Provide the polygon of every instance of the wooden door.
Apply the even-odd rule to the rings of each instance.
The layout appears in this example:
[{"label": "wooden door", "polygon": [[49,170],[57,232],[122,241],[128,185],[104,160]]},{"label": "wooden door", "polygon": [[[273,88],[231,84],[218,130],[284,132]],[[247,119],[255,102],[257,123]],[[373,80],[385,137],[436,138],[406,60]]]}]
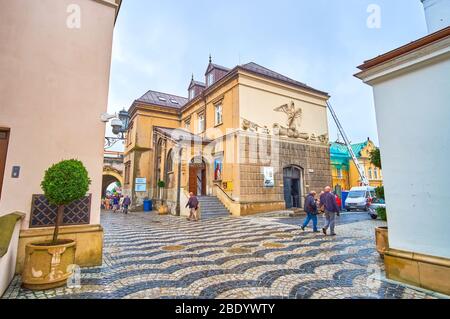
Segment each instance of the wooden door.
[{"label": "wooden door", "polygon": [[0,129],[0,199],[1,197],[3,181],[6,163],[7,153],[9,138],[9,130],[4,130]]},{"label": "wooden door", "polygon": [[196,195],[197,195],[197,169],[195,166],[191,165],[189,167],[189,192],[195,193],[193,194]]}]

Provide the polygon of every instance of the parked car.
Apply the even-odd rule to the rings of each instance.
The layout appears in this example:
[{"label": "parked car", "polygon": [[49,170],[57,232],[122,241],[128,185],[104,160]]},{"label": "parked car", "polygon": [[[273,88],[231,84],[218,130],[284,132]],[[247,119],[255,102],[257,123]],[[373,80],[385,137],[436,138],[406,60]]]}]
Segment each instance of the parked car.
[{"label": "parked car", "polygon": [[375,198],[375,188],[368,186],[361,187],[353,187],[350,191],[345,201],[345,210],[349,211],[354,210],[361,210],[368,211],[370,205],[373,198]]},{"label": "parked car", "polygon": [[377,198],[373,198],[370,203],[369,207],[368,208],[369,215],[370,215],[372,219],[377,219],[378,217],[377,208],[386,208],[385,200]]}]

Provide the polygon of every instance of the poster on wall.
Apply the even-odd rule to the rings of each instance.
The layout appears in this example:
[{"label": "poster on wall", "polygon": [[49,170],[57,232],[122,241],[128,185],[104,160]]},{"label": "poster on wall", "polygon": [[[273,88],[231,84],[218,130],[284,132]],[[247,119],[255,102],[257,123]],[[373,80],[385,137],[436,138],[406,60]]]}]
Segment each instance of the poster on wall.
[{"label": "poster on wall", "polygon": [[214,162],[214,180],[218,181],[222,180],[222,176],[223,162],[222,158],[216,158]]},{"label": "poster on wall", "polygon": [[272,167],[264,167],[264,171],[263,169],[264,175],[264,187],[274,187],[275,183],[274,182],[274,168]]}]

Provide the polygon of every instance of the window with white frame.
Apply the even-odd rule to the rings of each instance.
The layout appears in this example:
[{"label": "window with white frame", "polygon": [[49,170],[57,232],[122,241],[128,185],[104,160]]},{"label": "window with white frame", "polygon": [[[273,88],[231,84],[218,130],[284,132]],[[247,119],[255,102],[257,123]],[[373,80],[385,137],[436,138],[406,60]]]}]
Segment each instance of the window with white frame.
[{"label": "window with white frame", "polygon": [[374,170],[374,179],[378,179],[378,170],[376,167]]},{"label": "window with white frame", "polygon": [[373,179],[372,170],[372,168],[370,168],[369,167],[368,172],[369,179]]},{"label": "window with white frame", "polygon": [[189,98],[190,100],[194,98],[195,96],[195,88],[191,88],[193,89],[190,89],[189,94]]},{"label": "window with white frame", "polygon": [[211,72],[207,75],[207,85],[210,86],[214,83],[214,74],[215,73]]},{"label": "window with white frame", "polygon": [[184,123],[186,124],[184,126],[186,130],[190,130],[191,119],[189,118],[187,119],[186,119]]},{"label": "window with white frame", "polygon": [[219,125],[223,123],[223,118],[222,114],[223,110],[222,103],[219,103],[215,105],[215,125]]},{"label": "window with white frame", "polygon": [[205,128],[205,117],[204,113],[200,113],[202,114],[198,114],[198,133],[200,133],[204,132]]},{"label": "window with white frame", "polygon": [[344,178],[343,177],[343,173],[341,168],[337,169],[337,177],[340,179]]}]

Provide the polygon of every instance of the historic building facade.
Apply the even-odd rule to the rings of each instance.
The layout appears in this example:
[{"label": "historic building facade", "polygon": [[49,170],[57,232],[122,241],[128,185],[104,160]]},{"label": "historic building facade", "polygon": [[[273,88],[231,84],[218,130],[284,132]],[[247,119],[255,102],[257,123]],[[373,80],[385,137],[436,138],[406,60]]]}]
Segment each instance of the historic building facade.
[{"label": "historic building facade", "polygon": [[[342,190],[350,190],[352,187],[361,186],[361,179],[358,171],[351,157],[345,144],[337,142],[333,142],[330,147],[332,182],[333,188],[339,188]],[[353,144],[351,146],[369,181],[369,185],[374,187],[383,186],[383,181],[382,170],[376,167],[370,161],[371,153],[376,147],[372,141],[369,139],[366,141],[361,143]]]},{"label": "historic building facade", "polygon": [[[130,194],[136,207],[141,205],[144,198],[152,199],[157,203],[163,200],[167,203],[173,214],[185,214],[184,206],[189,192],[204,196],[215,196],[236,216],[289,208],[301,208],[305,195],[311,190],[318,190],[331,183],[326,100],[330,99],[327,94],[254,63],[250,63],[230,69],[214,64],[210,60],[205,75],[205,82],[190,80],[187,98],[159,92],[149,91],[133,102],[129,110],[131,118],[126,145],[125,160],[124,192]],[[158,187],[158,181],[164,181],[165,187]]]}]

